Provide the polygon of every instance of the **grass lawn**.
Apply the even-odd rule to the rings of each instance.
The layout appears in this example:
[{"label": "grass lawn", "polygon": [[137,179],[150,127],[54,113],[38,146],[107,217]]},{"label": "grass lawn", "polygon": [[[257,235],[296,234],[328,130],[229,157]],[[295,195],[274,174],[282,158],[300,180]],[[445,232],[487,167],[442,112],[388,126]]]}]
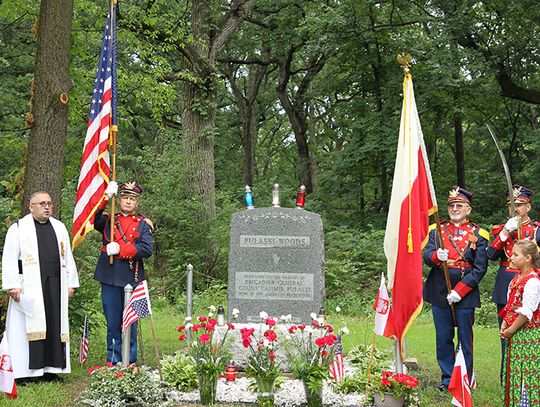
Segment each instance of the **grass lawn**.
[{"label": "grass lawn", "polygon": [[[104,327],[91,330],[90,343],[90,357],[83,369],[79,365],[72,366],[73,373],[67,376],[64,383],[35,383],[19,389],[19,398],[15,400],[7,399],[4,395],[0,395],[0,406],[26,407],[77,406],[76,397],[85,386],[88,379],[86,367],[105,363],[105,340]],[[425,313],[415,321],[407,339],[409,357],[417,358],[420,370],[408,372],[419,378],[421,407],[450,406],[451,396],[446,392],[440,392],[436,388],[440,381],[440,373],[435,356],[435,336],[431,313]],[[475,407],[491,407],[500,406],[501,389],[499,383],[500,346],[496,328],[488,328],[477,326],[475,330],[475,372],[479,389],[473,392]],[[183,318],[178,309],[167,305],[160,305],[156,300],[153,304],[154,318],[159,344],[160,354],[172,354],[178,347],[178,335],[175,328]],[[343,338],[344,353],[353,346],[359,344],[371,344],[373,339],[373,321],[347,318],[347,325],[351,333]],[[153,350],[150,320],[142,320],[143,330],[144,363],[156,367],[156,358]],[[392,341],[378,336],[376,346],[385,349],[391,349]],[[71,342],[73,347],[78,349],[78,339]],[[341,319],[331,321],[337,326],[341,326]],[[103,319],[102,315],[96,315],[91,321]]]}]

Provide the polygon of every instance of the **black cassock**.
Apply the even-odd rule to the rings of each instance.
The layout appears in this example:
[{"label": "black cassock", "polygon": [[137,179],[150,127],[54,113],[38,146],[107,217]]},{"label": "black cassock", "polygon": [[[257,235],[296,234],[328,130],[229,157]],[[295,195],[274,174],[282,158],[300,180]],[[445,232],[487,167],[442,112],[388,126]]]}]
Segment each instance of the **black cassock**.
[{"label": "black cassock", "polygon": [[45,367],[49,367],[66,368],[66,344],[61,342],[60,334],[61,330],[61,298],[60,261],[57,238],[52,224],[48,221],[45,223],[40,223],[34,220],[36,229],[41,277],[46,323],[46,336],[45,340],[29,341],[29,369],[41,369]]}]

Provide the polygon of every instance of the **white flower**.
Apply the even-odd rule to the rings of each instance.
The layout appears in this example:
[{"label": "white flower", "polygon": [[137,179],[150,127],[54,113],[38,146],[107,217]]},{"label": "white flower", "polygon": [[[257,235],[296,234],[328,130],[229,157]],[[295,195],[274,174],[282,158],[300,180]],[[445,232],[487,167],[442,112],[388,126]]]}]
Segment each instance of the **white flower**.
[{"label": "white flower", "polygon": [[349,329],[345,326],[341,328],[341,333],[346,335],[349,334]]},{"label": "white flower", "polygon": [[341,308],[338,306],[337,305],[335,309],[337,313],[341,312]]},{"label": "white flower", "polygon": [[209,312],[208,315],[210,317],[212,317],[214,315],[213,312]]},{"label": "white flower", "polygon": [[313,312],[310,314],[310,316],[313,320],[317,320],[317,314]]},{"label": "white flower", "polygon": [[314,331],[312,327],[311,326],[307,326],[304,328],[304,332],[308,334],[313,333]]},{"label": "white flower", "polygon": [[192,319],[192,317],[188,316],[186,316],[185,319],[186,323],[187,321],[191,321]]},{"label": "white flower", "polygon": [[239,314],[239,310],[237,308],[233,308],[232,313],[233,319],[236,319],[237,318]]},{"label": "white flower", "polygon": [[316,320],[318,323],[321,328],[325,323],[325,318],[323,317],[319,317],[317,318],[316,319]]},{"label": "white flower", "polygon": [[264,311],[261,311],[260,314],[259,313],[261,319],[266,320],[268,318],[268,314]]},{"label": "white flower", "polygon": [[290,314],[286,315],[282,315],[280,316],[280,320],[284,322],[290,322],[292,319],[292,315]]},{"label": "white flower", "polygon": [[208,307],[211,312],[215,312],[216,311],[216,307],[213,305],[212,305]]},{"label": "white flower", "polygon": [[270,345],[270,341],[269,340],[265,338],[264,340],[263,338],[263,343],[261,344],[265,347],[268,347]]},{"label": "white flower", "polygon": [[192,323],[188,323],[185,325],[185,329],[186,331],[189,330],[192,326],[193,328],[193,324]]}]

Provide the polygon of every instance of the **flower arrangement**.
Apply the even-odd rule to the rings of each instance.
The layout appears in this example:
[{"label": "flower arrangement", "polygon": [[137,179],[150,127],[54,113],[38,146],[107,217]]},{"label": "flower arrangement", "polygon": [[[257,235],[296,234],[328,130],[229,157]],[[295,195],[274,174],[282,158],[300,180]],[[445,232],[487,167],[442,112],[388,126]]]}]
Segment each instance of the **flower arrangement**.
[{"label": "flower arrangement", "polygon": [[163,400],[164,393],[160,386],[159,382],[148,368],[144,366],[141,367],[132,365],[128,366],[118,365],[113,365],[109,364],[105,366],[96,366],[90,367],[87,371],[90,375],[90,381],[88,385],[81,393],[78,400],[80,405],[100,407],[118,407],[130,405],[137,403],[167,405],[171,405]]},{"label": "flower arrangement", "polygon": [[[228,358],[228,354],[226,350],[226,341],[229,331],[236,329],[232,323],[227,322],[227,328],[224,334],[220,335],[216,330],[217,320],[213,318],[216,307],[210,305],[208,314],[199,316],[193,324],[191,317],[187,317],[185,325],[178,326],[177,331],[180,333],[179,340],[187,344],[189,355],[195,367],[197,374],[199,387],[199,391],[202,404],[214,404],[216,393],[218,375],[223,372]],[[238,309],[233,310],[233,317],[238,316]]]},{"label": "flower arrangement", "polygon": [[391,393],[395,398],[402,399],[407,402],[412,400],[416,396],[417,392],[418,381],[416,377],[401,373],[395,373],[391,371],[383,371],[380,376],[370,384],[370,387],[373,392],[378,392],[383,401],[384,399],[385,393]]},{"label": "flower arrangement", "polygon": [[[191,317],[187,317],[185,325],[178,326],[177,330],[180,334],[179,341],[187,343],[190,356],[194,364],[198,374],[217,375],[223,372],[226,362],[226,355],[227,356],[225,344],[229,331],[236,329],[232,323],[227,322],[227,329],[225,333],[222,337],[218,334],[214,335],[216,331],[217,320],[213,318],[216,307],[210,305],[208,314],[199,316],[193,324]],[[188,331],[190,335],[188,340]]]},{"label": "flower arrangement", "polygon": [[252,378],[258,377],[277,378],[280,374],[280,369],[276,359],[276,354],[278,342],[278,335],[276,331],[276,320],[263,311],[260,316],[264,323],[260,325],[259,333],[255,334],[255,328],[243,328],[240,330],[243,346],[249,350],[250,354],[247,361],[246,372]]},{"label": "flower arrangement", "polygon": [[296,378],[306,381],[308,386],[321,383],[323,379],[328,378],[329,367],[333,359],[334,347],[337,337],[334,333],[334,329],[332,325],[325,322],[323,318],[318,318],[315,313],[311,314],[313,320],[311,325],[290,325],[288,329],[289,334],[288,341],[286,348],[286,353],[291,366],[291,371]]}]

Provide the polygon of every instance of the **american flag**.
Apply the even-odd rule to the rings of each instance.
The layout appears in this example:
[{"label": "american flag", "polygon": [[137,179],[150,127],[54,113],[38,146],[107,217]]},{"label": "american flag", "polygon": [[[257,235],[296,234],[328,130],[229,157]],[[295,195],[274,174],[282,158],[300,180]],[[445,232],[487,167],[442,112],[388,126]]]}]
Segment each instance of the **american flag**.
[{"label": "american flag", "polygon": [[335,349],[335,354],[334,359],[330,367],[329,372],[330,376],[334,379],[337,384],[344,378],[344,360],[342,352],[342,348],[341,335],[338,335],[335,344],[334,343]]},{"label": "american flag", "polygon": [[85,316],[83,333],[82,335],[79,353],[78,359],[78,363],[82,365],[86,362],[88,356],[89,344],[89,325],[87,316]]},{"label": "american flag", "polygon": [[530,404],[528,398],[527,391],[524,385],[522,387],[522,393],[520,401],[519,407],[530,407]]},{"label": "american flag", "polygon": [[112,126],[116,126],[116,47],[115,6],[113,4],[104,31],[99,62],[93,91],[86,135],[84,144],[74,212],[72,233],[73,239],[73,249],[82,242],[86,234],[93,229],[93,215],[101,201],[109,181],[110,172],[109,147],[109,136]]},{"label": "american flag", "polygon": [[131,297],[123,312],[122,331],[126,329],[134,322],[141,318],[147,317],[152,314],[151,310],[149,294],[146,279],[138,284],[133,292]]}]

